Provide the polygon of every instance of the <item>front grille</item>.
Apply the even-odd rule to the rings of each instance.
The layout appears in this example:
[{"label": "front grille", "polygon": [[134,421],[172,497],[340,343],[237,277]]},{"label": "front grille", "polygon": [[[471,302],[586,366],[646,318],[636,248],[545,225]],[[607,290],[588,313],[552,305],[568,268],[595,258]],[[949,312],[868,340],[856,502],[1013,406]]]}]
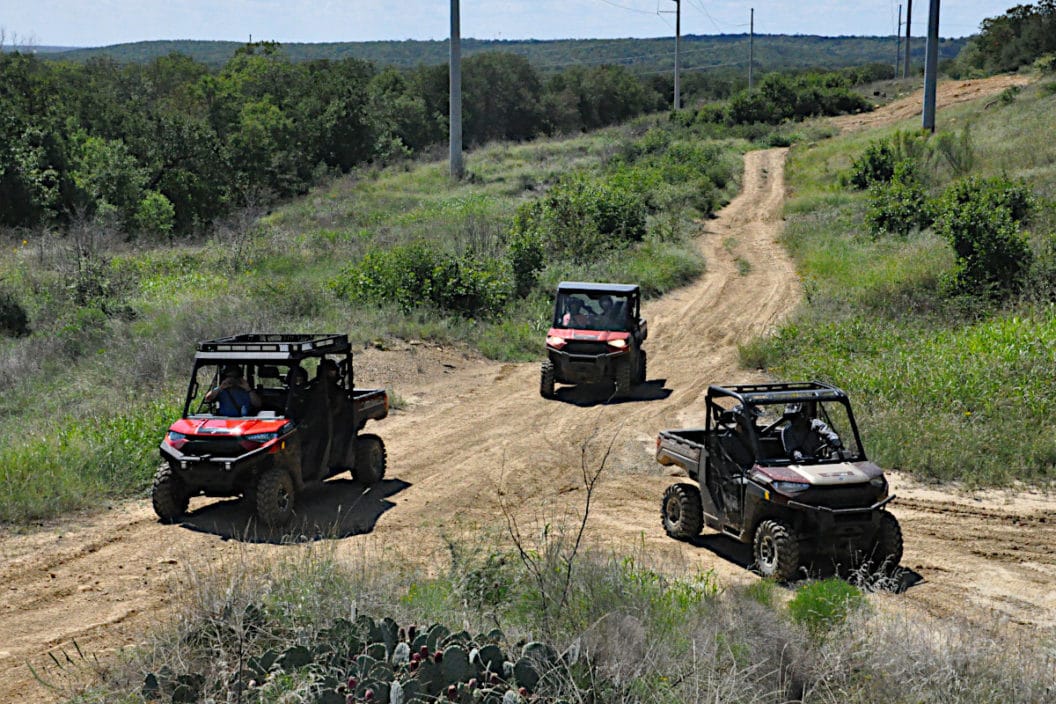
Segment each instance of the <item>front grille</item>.
[{"label": "front grille", "polygon": [[228,437],[211,437],[191,436],[180,451],[185,455],[193,456],[236,457],[243,454],[247,451],[240,445],[240,438]]},{"label": "front grille", "polygon": [[587,355],[594,356],[608,353],[608,347],[605,343],[589,342],[578,342],[574,341],[566,344],[562,351],[570,355]]},{"label": "front grille", "polygon": [[795,500],[802,503],[815,506],[821,506],[834,509],[857,508],[868,508],[875,503],[877,496],[876,489],[868,484],[852,486],[834,486],[814,487],[795,496]]}]

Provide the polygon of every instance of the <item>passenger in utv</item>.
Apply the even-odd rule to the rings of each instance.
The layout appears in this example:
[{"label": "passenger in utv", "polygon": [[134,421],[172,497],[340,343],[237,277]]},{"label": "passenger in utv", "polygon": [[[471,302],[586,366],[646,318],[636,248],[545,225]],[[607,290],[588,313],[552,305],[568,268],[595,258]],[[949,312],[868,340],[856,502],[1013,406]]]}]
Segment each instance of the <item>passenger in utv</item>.
[{"label": "passenger in utv", "polygon": [[596,316],[596,326],[605,329],[610,328],[613,324],[617,322],[616,307],[612,296],[608,295],[604,295],[599,300],[600,311]]},{"label": "passenger in utv", "polygon": [[583,302],[576,298],[570,298],[567,304],[566,311],[561,320],[563,325],[567,327],[578,328],[584,328],[590,324],[590,317],[584,310]]},{"label": "passenger in utv", "polygon": [[221,383],[206,394],[205,399],[208,403],[218,402],[218,415],[233,417],[241,417],[253,415],[261,405],[261,400],[258,394],[253,390],[242,374],[241,368],[237,365],[227,365],[221,370]]},{"label": "passenger in utv", "polygon": [[783,417],[787,424],[781,429],[781,441],[785,452],[792,461],[801,462],[807,457],[817,458],[819,453],[827,449],[842,449],[842,442],[838,435],[823,421],[804,409],[801,404],[788,404],[784,410]]}]

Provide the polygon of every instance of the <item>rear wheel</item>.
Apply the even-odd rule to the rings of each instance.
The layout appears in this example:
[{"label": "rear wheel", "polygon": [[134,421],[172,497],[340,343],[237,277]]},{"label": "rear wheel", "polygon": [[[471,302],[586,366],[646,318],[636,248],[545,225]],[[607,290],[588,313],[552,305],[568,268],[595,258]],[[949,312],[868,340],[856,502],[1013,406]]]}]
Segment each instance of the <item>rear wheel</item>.
[{"label": "rear wheel", "polygon": [[637,371],[636,380],[636,384],[644,384],[647,380],[647,355],[645,350],[641,350],[639,353],[639,363]]},{"label": "rear wheel", "polygon": [[382,439],[376,435],[368,434],[358,436],[355,441],[356,445],[356,461],[353,473],[355,480],[367,486],[373,486],[383,479],[387,463],[387,454]]},{"label": "rear wheel", "polygon": [[614,387],[614,394],[617,398],[626,396],[630,393],[632,386],[632,371],[629,359],[617,363],[615,370]]},{"label": "rear wheel", "polygon": [[295,491],[292,479],[285,469],[273,466],[265,470],[258,480],[256,492],[256,512],[258,516],[264,523],[274,526],[281,526],[288,522],[293,516],[295,504]]},{"label": "rear wheel", "polygon": [[166,463],[157,468],[152,487],[152,503],[154,511],[163,522],[172,523],[185,513],[189,505],[189,491],[185,484],[174,472],[170,464]]},{"label": "rear wheel", "polygon": [[703,515],[700,491],[697,487],[686,483],[679,483],[668,487],[664,494],[661,513],[664,528],[668,535],[679,540],[686,540],[691,539],[699,535],[703,527]]},{"label": "rear wheel", "polygon": [[798,571],[800,557],[798,544],[790,527],[785,523],[774,520],[766,520],[761,523],[756,530],[753,543],[756,567],[763,576],[785,581],[792,579]]},{"label": "rear wheel", "polygon": [[881,511],[880,523],[872,553],[875,564],[890,569],[897,567],[903,556],[903,541],[900,526],[895,516],[887,511]]},{"label": "rear wheel", "polygon": [[541,363],[540,380],[540,393],[543,398],[550,399],[554,398],[555,394],[555,369],[552,361],[546,360]]}]

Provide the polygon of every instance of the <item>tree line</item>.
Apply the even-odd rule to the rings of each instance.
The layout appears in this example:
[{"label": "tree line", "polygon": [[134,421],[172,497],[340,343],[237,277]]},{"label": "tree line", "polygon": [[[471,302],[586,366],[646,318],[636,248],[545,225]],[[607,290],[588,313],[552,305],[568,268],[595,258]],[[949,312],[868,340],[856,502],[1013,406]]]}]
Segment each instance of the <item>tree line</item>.
[{"label": "tree line", "polygon": [[[990,74],[1015,70],[1047,55],[1056,55],[1056,0],[1041,0],[1037,3],[1018,5],[1010,8],[1003,15],[987,18],[981,24],[979,33],[971,38],[953,65],[951,72],[955,77]],[[1047,65],[1051,71],[1052,58]]]},{"label": "tree line", "polygon": [[[446,143],[448,136],[448,78],[446,65],[422,66],[412,69],[381,68],[359,59],[293,61],[275,43],[246,44],[218,71],[177,53],[142,64],[121,64],[104,57],[81,64],[48,61],[25,53],[0,54],[0,225],[11,227],[62,227],[78,216],[104,221],[129,234],[180,235],[201,230],[230,210],[248,203],[301,194],[324,173],[414,155]],[[521,55],[488,52],[467,58],[463,64],[464,140],[468,147],[494,140],[525,140],[538,136],[594,129],[669,106],[670,80],[642,79],[617,66],[578,66],[543,76]]]}]

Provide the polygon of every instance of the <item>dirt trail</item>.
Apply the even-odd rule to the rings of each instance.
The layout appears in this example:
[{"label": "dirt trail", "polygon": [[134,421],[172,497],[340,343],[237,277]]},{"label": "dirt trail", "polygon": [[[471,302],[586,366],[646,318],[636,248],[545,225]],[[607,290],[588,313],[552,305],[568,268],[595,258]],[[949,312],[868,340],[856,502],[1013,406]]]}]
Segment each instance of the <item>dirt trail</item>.
[{"label": "dirt trail", "polygon": [[[583,501],[579,456],[586,438],[591,462],[613,443],[590,519],[590,540],[628,554],[641,550],[677,569],[714,570],[723,584],[752,581],[745,549],[722,536],[708,535],[690,546],[666,538],[658,518],[660,494],[672,480],[651,458],[657,429],[700,422],[706,384],[759,379],[737,365],[737,344],[777,325],[800,301],[800,285],[791,261],[779,243],[785,149],[747,153],[742,193],[703,228],[699,241],[708,265],[708,273],[693,284],[644,307],[650,326],[650,380],[633,399],[616,404],[578,389],[562,389],[556,402],[538,397],[538,365],[493,363],[423,344],[392,351],[368,350],[357,357],[358,385],[396,385],[409,407],[375,427],[389,447],[390,479],[366,494],[348,480],[335,479],[305,495],[304,510],[316,522],[302,526],[304,534],[337,534],[337,549],[354,555],[369,549],[420,557],[443,553],[442,532],[470,535],[501,526],[502,501],[524,522],[573,514]],[[136,640],[171,599],[172,578],[194,564],[241,555],[276,555],[291,548],[276,543],[278,536],[256,533],[239,502],[196,499],[183,525],[160,526],[146,501],[127,502],[104,512],[40,527],[27,534],[0,534],[0,702],[48,699],[49,693],[36,684],[27,665],[47,665],[47,652],[73,644],[101,657]],[[886,600],[895,606],[939,616],[958,615],[1056,628],[1056,501],[1052,497],[995,493],[970,497],[918,487],[895,476],[896,512],[907,538],[904,563],[921,581],[902,595]]]}]

